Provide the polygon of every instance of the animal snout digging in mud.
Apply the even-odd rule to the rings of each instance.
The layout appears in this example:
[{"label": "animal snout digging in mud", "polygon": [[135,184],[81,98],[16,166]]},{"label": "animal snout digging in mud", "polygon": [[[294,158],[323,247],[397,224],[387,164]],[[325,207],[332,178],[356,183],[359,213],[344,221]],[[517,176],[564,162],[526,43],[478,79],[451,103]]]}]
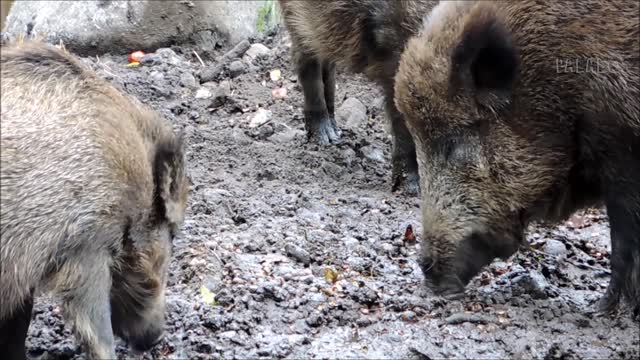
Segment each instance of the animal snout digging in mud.
[{"label": "animal snout digging in mud", "polygon": [[122,337],[136,350],[146,351],[160,340],[163,332],[165,303],[164,295],[173,239],[183,223],[189,184],[185,170],[183,141],[162,118],[134,99],[123,95],[66,52],[38,41],[3,46],[1,55],[2,101],[1,140],[1,201],[0,292],[0,353],[12,359],[25,359],[25,340],[30,321],[34,297],[44,292],[52,293],[62,301],[64,310],[89,358],[115,358],[114,333]]},{"label": "animal snout digging in mud", "polygon": [[[424,31],[409,42],[401,60],[396,80],[396,104],[406,119],[417,148],[422,196],[423,243],[420,261],[428,286],[442,294],[460,293],[472,277],[495,258],[506,258],[515,252],[523,241],[524,228],[533,220],[562,220],[583,207],[605,204],[610,219],[612,248],[611,260],[612,278],[599,309],[612,311],[623,297],[638,311],[640,304],[640,104],[638,17],[640,6],[637,2],[613,1],[604,4],[596,1],[562,2],[519,1],[515,2],[441,2],[426,22]],[[557,59],[599,59],[617,63],[612,71],[558,71]]]}]

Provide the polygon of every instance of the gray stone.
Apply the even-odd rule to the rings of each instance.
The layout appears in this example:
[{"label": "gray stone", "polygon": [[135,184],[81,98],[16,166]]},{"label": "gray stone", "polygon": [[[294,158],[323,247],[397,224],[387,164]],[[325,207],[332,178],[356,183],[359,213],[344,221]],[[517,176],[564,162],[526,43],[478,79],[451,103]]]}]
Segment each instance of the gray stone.
[{"label": "gray stone", "polygon": [[180,84],[184,87],[185,87],[189,89],[196,89],[198,85],[196,80],[194,76],[190,73],[185,73],[180,76]]},{"label": "gray stone", "polygon": [[343,103],[338,109],[336,113],[340,121],[344,123],[345,127],[352,129],[367,121],[367,111],[366,107],[362,102],[355,98],[347,98]]},{"label": "gray stone", "polygon": [[240,60],[236,60],[236,61],[231,62],[228,69],[229,69],[229,74],[231,78],[237,77],[238,76],[242,74],[246,71],[246,67],[244,63]]},{"label": "gray stone", "polygon": [[265,57],[269,55],[270,53],[270,49],[264,45],[262,44],[256,43],[258,44],[252,44],[248,50],[246,51],[246,55],[252,60],[257,59],[255,58]]},{"label": "gray stone", "polygon": [[543,251],[551,255],[556,256],[564,256],[567,252],[566,246],[560,241],[551,239],[547,239],[545,244],[543,248]]},{"label": "gray stone", "polygon": [[223,0],[213,1],[163,1],[142,0],[138,1],[15,1],[6,20],[6,30],[12,37],[21,33],[32,34],[47,34],[47,40],[56,43],[61,40],[65,43],[66,48],[81,55],[96,55],[109,52],[114,53],[126,53],[142,49],[151,50],[161,47],[190,40],[198,41],[204,38],[211,38],[211,28],[233,44],[271,29],[279,22],[275,2],[262,0],[246,1]]},{"label": "gray stone", "polygon": [[306,265],[310,264],[311,260],[309,253],[305,250],[293,244],[288,244],[285,246],[285,250],[288,256],[289,256]]},{"label": "gray stone", "polygon": [[360,150],[365,158],[377,162],[384,162],[385,160],[383,151],[380,149],[370,145],[361,148]]}]

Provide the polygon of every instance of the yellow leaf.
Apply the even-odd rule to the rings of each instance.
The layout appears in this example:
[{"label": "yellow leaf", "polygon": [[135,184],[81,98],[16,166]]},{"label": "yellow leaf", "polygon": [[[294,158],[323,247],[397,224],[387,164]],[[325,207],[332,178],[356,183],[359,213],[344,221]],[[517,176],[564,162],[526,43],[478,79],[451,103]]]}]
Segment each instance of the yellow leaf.
[{"label": "yellow leaf", "polygon": [[135,67],[140,65],[140,63],[138,62],[133,62],[128,64],[127,63],[126,67]]},{"label": "yellow leaf", "polygon": [[210,305],[213,306],[217,305],[217,303],[215,299],[215,294],[213,293],[207,288],[203,285],[200,289],[201,294],[202,298],[205,303]]},{"label": "yellow leaf", "polygon": [[281,77],[281,72],[279,69],[275,69],[271,71],[270,72],[270,77],[271,81],[278,81]]},{"label": "yellow leaf", "polygon": [[324,276],[328,283],[329,282],[333,284],[334,284],[337,282],[338,278],[338,273],[332,269],[330,268],[325,268],[324,272]]}]

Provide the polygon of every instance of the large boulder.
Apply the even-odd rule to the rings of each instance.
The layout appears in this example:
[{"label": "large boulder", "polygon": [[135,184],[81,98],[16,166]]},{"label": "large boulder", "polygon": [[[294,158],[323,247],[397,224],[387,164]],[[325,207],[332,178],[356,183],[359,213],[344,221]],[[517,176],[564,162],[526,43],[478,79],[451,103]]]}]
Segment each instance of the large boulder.
[{"label": "large boulder", "polygon": [[197,41],[213,36],[221,36],[232,44],[272,28],[278,23],[276,0],[238,1],[227,0],[207,1],[189,1],[185,0],[171,1],[141,0],[131,1],[97,0],[99,1],[15,1],[7,17],[5,31],[13,37],[23,34],[30,35],[45,35],[47,40],[51,42],[63,41],[66,48],[81,55],[92,55],[109,52],[127,52],[133,50],[145,50],[149,51],[178,42],[193,40]]}]

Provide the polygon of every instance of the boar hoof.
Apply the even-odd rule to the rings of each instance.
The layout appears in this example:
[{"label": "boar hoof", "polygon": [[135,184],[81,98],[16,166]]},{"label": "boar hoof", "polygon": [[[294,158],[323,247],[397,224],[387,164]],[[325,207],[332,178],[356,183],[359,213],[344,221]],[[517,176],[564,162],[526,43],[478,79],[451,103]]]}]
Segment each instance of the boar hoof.
[{"label": "boar hoof", "polygon": [[308,130],[308,136],[309,142],[315,143],[321,145],[328,145],[338,143],[341,134],[339,129],[333,119],[325,118],[313,126]]},{"label": "boar hoof", "polygon": [[617,292],[609,291],[596,303],[596,314],[601,316],[605,316],[612,315],[618,308],[620,301],[620,296]]}]

